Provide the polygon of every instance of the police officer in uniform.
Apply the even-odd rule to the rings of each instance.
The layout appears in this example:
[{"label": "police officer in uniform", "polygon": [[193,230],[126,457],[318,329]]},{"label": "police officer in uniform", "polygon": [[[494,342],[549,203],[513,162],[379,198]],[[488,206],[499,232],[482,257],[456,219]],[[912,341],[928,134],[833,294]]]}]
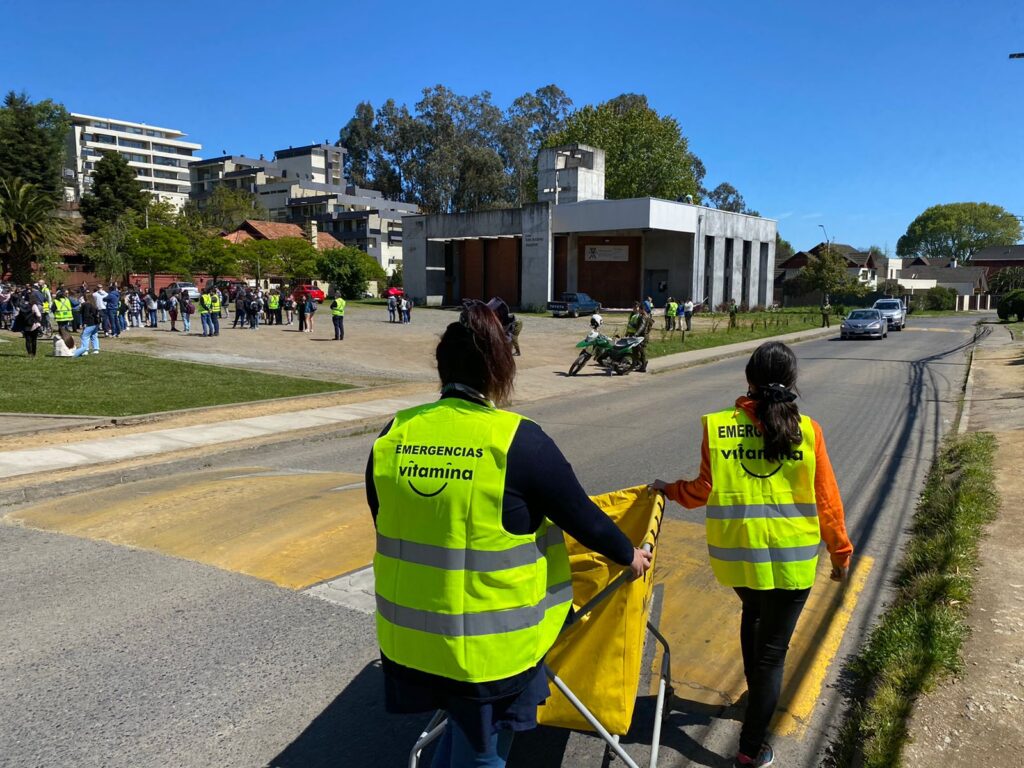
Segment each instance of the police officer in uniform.
[{"label": "police officer in uniform", "polygon": [[703,417],[704,435],[700,473],[696,480],[667,483],[658,479],[651,485],[688,509],[706,506],[706,527],[710,564],[719,584],[734,589],[742,604],[741,633],[742,662],[748,687],[748,703],[734,765],[740,768],[770,766],[775,756],[765,738],[779,699],[785,659],[790,639],[815,578],[819,545],[823,538],[832,560],[831,580],[844,581],[854,549],[847,535],[842,502],[819,424],[800,412],[795,404],[797,367],[795,354],[782,342],[767,342],[755,350],[746,367],[748,394],[737,399],[733,407]]},{"label": "police officer in uniform", "polygon": [[375,442],[366,471],[367,501],[376,522],[377,546],[374,562],[377,631],[381,652],[387,711],[397,714],[445,709],[449,721],[437,749],[433,766],[505,766],[514,732],[536,726],[536,708],[549,694],[542,663],[566,619],[572,599],[569,564],[562,530],[640,576],[650,567],[650,555],[636,548],[588,498],[559,449],[536,424],[519,415],[496,407],[510,396],[515,369],[510,341],[508,307],[498,298],[488,303],[466,302],[459,320],[449,325],[435,351],[442,392],[439,401],[399,412]]},{"label": "police officer in uniform", "polygon": [[344,320],[346,301],[342,296],[333,297],[329,305],[331,310],[332,320],[334,328],[334,340],[344,340]]}]

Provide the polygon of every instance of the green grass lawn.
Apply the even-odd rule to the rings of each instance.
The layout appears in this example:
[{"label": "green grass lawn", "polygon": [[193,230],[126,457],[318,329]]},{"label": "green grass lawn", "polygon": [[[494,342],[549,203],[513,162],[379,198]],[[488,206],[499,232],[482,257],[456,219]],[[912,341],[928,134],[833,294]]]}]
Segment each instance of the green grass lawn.
[{"label": "green grass lawn", "polygon": [[45,356],[43,351],[51,346],[40,341],[40,355],[33,359],[26,356],[23,346],[13,339],[10,344],[0,344],[0,412],[112,416],[125,416],[185,408],[209,406],[344,390],[350,385],[267,374],[251,371],[155,358],[143,355],[105,351],[77,358],[57,358]]},{"label": "green grass lawn", "polygon": [[[740,314],[737,319],[739,327],[729,330],[728,325],[728,316],[719,315],[721,320],[713,330],[704,323],[687,333],[677,332],[667,333],[656,328],[652,331],[647,354],[652,358],[687,351],[706,349],[741,342],[767,338],[788,333],[820,328],[821,314],[788,314],[782,317],[778,313]],[[839,320],[834,320],[833,325],[838,333]]]}]

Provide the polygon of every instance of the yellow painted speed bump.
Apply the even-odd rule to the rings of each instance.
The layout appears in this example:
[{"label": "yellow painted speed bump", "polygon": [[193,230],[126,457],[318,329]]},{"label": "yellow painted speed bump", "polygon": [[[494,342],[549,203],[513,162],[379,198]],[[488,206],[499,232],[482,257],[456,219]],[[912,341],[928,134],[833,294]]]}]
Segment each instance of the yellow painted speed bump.
[{"label": "yellow painted speed bump", "polygon": [[373,522],[366,506],[361,476],[347,473],[281,473],[256,468],[222,470],[167,477],[77,495],[74,501],[57,499],[9,514],[6,519],[28,526],[160,552],[260,578],[291,589],[300,589],[360,568],[372,561],[375,543]]},{"label": "yellow painted speed bump", "polygon": [[[735,703],[746,689],[739,640],[740,602],[733,592],[716,583],[707,559],[704,526],[697,523],[666,519],[659,540],[660,557],[656,583],[664,586],[658,626],[672,648],[673,685],[679,698],[703,704],[727,706]],[[872,565],[872,558],[860,557],[850,583],[843,588],[828,579],[830,564],[826,555],[819,559],[819,573],[793,637],[787,659],[780,713],[774,731],[786,735],[795,734],[811,715],[830,664],[834,657]],[[660,652],[654,659],[652,670],[660,669]]]}]

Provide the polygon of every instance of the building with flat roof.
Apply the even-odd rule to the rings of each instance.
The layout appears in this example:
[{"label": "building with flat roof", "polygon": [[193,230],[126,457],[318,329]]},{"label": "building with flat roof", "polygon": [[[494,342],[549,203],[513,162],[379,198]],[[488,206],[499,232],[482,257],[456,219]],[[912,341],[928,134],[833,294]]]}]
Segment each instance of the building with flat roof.
[{"label": "building with flat roof", "polygon": [[189,198],[191,187],[189,164],[195,160],[202,145],[184,140],[183,131],[122,120],[72,113],[68,135],[64,176],[66,201],[77,202],[91,188],[92,174],[103,152],[115,151],[121,154],[136,172],[140,186],[159,200],[168,201],[179,210]]},{"label": "building with flat roof", "polygon": [[292,223],[304,226],[316,220],[320,231],[331,235],[344,244],[360,248],[376,259],[389,275],[402,265],[402,218],[418,211],[417,205],[388,200],[379,192],[349,184],[344,174],[345,148],[324,143],[278,150],[272,160],[250,158],[243,156],[225,156],[198,161],[191,165],[192,198],[201,206],[217,186],[246,190],[255,196],[271,221]]},{"label": "building with flat roof", "polygon": [[404,286],[410,295],[429,304],[453,304],[464,298],[487,298],[497,294],[516,307],[541,306],[563,291],[585,291],[607,307],[628,307],[641,296],[651,296],[659,306],[670,297],[708,302],[712,308],[732,299],[741,304],[769,306],[773,301],[773,278],[777,224],[773,220],[655,198],[604,200],[604,150],[578,145],[543,150],[538,159],[538,190],[540,202],[519,208],[468,213],[407,216],[404,221]]}]

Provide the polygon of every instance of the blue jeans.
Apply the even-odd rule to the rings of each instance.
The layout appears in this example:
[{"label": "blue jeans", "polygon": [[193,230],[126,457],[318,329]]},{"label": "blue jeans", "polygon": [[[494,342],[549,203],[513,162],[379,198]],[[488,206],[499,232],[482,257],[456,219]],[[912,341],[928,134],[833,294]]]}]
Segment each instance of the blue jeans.
[{"label": "blue jeans", "polygon": [[212,333],[215,335],[219,335],[219,319],[220,317],[218,312],[211,312],[209,316],[212,328]]},{"label": "blue jeans", "polygon": [[439,741],[430,768],[504,768],[510,752],[514,734],[512,730],[501,730],[493,734],[485,752],[479,753],[474,750],[468,738],[453,720],[449,718],[445,729]]},{"label": "blue jeans", "polygon": [[99,327],[95,324],[84,328],[82,334],[80,348],[75,351],[73,356],[77,357],[87,353],[90,343],[90,341],[97,353],[100,349],[98,333]]},{"label": "blue jeans", "polygon": [[208,313],[201,313],[200,315],[202,326],[202,336],[213,335],[213,324],[211,320],[211,315]]},{"label": "blue jeans", "polygon": [[157,319],[158,317],[156,308],[152,310],[148,310],[149,321],[150,327],[155,328],[157,327]]},{"label": "blue jeans", "polygon": [[186,333],[190,332],[190,315],[186,313],[181,313],[181,319],[183,324],[183,328]]},{"label": "blue jeans", "polygon": [[115,337],[120,335],[120,325],[118,309],[106,309],[107,321],[110,331]]}]

